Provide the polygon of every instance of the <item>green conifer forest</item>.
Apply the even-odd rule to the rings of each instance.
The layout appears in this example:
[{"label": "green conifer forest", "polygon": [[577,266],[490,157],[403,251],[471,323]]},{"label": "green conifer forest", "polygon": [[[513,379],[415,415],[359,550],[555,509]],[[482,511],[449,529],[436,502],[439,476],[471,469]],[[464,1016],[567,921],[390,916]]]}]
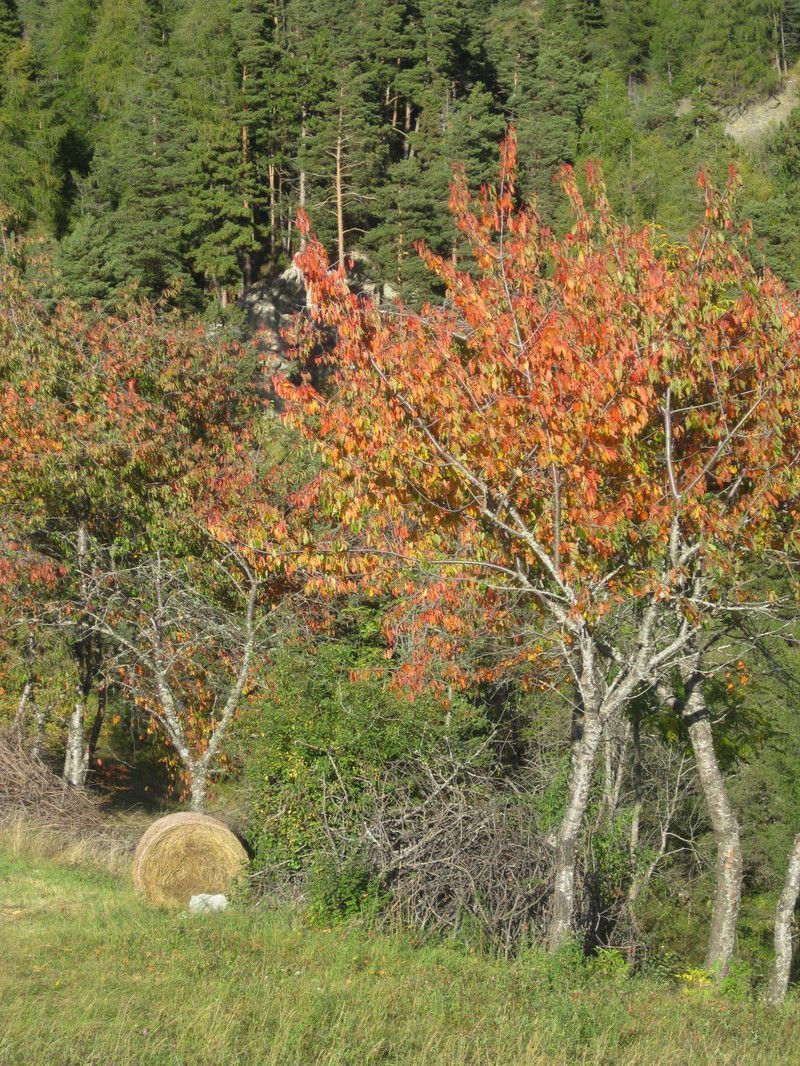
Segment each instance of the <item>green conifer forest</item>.
[{"label": "green conifer forest", "polygon": [[476,184],[490,177],[500,135],[509,122],[518,128],[524,193],[535,197],[546,219],[556,223],[560,200],[551,178],[557,165],[599,155],[605,165],[614,206],[633,222],[655,221],[679,239],[699,217],[693,177],[701,161],[721,170],[734,160],[746,176],[742,210],[753,218],[764,262],[791,281],[800,279],[800,223],[792,159],[798,155],[798,120],[734,141],[724,129],[736,112],[786,86],[800,54],[800,6],[793,0],[446,0],[359,0],[355,4],[315,0],[131,0],[3,0],[0,36],[0,196],[22,228],[51,238],[70,293],[81,299],[107,299],[133,281],[153,297],[179,285],[178,301],[196,311],[212,300],[229,301],[254,280],[280,272],[298,246],[293,218],[302,205],[331,250],[368,255],[372,274],[415,301],[431,293],[412,251],[423,236],[437,251],[451,250],[454,238],[445,210],[452,163],[462,159]]}]

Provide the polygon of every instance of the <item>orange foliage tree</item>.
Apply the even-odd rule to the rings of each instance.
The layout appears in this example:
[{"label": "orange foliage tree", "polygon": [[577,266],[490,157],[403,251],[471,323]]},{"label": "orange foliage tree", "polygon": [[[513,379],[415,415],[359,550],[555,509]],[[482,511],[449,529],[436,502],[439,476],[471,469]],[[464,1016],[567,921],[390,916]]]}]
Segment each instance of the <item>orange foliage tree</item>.
[{"label": "orange foliage tree", "polygon": [[[324,545],[330,580],[401,589],[400,573],[413,566],[438,575],[437,631],[459,631],[459,602],[481,602],[484,630],[515,622],[523,662],[555,655],[574,692],[572,765],[564,811],[555,836],[548,943],[556,949],[571,932],[576,912],[576,862],[596,756],[603,732],[636,695],[661,683],[700,693],[700,635],[712,614],[731,602],[740,561],[776,541],[798,483],[798,306],[778,279],[751,266],[729,211],[736,178],[719,194],[701,174],[707,220],[684,247],[670,248],[652,228],[633,229],[611,215],[598,169],[588,168],[589,204],[582,197],[570,168],[559,174],[573,216],[570,231],[557,237],[516,197],[514,136],[503,145],[499,184],[471,198],[462,171],[452,186],[451,209],[469,251],[462,262],[442,258],[420,246],[420,255],[445,288],[446,300],[415,313],[353,293],[311,234],[297,260],[308,282],[310,314],[297,327],[299,349],[318,346],[321,329],[333,340],[327,356],[333,375],[324,396],[308,382],[280,387],[290,422],[304,430],[324,460],[322,498],[343,523],[342,535]],[[707,713],[693,696],[686,720],[710,805],[720,785]],[[724,961],[725,945],[716,945],[710,961]],[[440,656],[450,642],[443,638],[433,651]]]},{"label": "orange foliage tree", "polygon": [[[109,656],[118,652],[106,607],[124,575],[147,572],[156,553],[179,560],[208,550],[208,531],[220,542],[257,533],[261,573],[276,568],[269,545],[289,535],[284,519],[285,504],[272,505],[281,471],[265,471],[251,429],[258,402],[256,351],[221,343],[199,326],[161,308],[135,303],[123,314],[113,317],[65,303],[52,309],[41,304],[24,276],[31,247],[6,236],[0,267],[0,501],[4,534],[0,554],[0,589],[15,627],[22,633],[44,623],[61,634],[73,665],[74,690],[69,717],[64,777],[73,785],[84,785],[105,709]],[[195,729],[201,746],[204,728],[186,724],[187,736]],[[172,729],[168,739],[177,744],[181,733]],[[89,727],[90,704],[94,709],[94,723]]]}]

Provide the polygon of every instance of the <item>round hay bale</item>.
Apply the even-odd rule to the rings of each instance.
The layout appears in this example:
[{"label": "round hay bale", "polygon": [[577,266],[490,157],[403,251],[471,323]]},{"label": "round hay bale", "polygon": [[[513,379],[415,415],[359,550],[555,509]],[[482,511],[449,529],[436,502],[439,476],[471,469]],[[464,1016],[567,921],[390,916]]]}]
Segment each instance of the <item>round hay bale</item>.
[{"label": "round hay bale", "polygon": [[226,825],[210,816],[191,812],[182,812],[158,819],[143,834],[136,849],[133,864],[134,887],[156,906],[187,907],[191,897],[200,893],[227,894],[233,881],[246,865],[247,856],[242,844]]}]

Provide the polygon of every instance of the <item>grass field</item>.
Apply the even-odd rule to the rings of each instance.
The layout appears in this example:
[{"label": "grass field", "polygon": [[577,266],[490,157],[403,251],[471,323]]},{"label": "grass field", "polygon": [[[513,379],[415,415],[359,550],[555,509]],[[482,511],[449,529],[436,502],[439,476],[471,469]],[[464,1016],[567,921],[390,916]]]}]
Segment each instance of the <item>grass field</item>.
[{"label": "grass field", "polygon": [[170,1064],[192,1066],[391,1063],[442,1064],[601,1063],[605,1064],[800,1063],[800,1003],[796,998],[779,1011],[705,990],[685,990],[669,980],[631,979],[621,972],[530,955],[511,963],[472,955],[454,946],[416,946],[405,936],[372,935],[359,928],[314,929],[304,925],[299,915],[234,909],[220,915],[192,916],[152,911],[133,894],[124,878],[86,865],[75,868],[42,857],[19,843],[0,847],[0,1063],[27,1066]]}]

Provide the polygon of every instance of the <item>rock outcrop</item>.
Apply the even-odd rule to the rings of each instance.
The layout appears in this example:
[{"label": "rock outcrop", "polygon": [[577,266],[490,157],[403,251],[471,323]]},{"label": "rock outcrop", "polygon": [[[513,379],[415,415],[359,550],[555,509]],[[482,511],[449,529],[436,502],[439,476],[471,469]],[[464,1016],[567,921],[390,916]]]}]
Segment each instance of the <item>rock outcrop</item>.
[{"label": "rock outcrop", "polygon": [[[251,337],[256,337],[259,349],[264,353],[263,377],[268,383],[275,374],[292,373],[301,369],[309,371],[315,378],[320,370],[315,366],[300,368],[294,365],[285,337],[295,315],[304,310],[307,302],[305,285],[300,270],[293,264],[274,279],[260,281],[249,287],[239,300],[239,305],[246,313],[248,331]],[[392,286],[379,284],[371,280],[368,274],[366,257],[357,252],[349,256],[347,279],[351,291],[375,297],[382,303],[392,302],[398,296]],[[322,348],[326,343],[321,336]]]}]

